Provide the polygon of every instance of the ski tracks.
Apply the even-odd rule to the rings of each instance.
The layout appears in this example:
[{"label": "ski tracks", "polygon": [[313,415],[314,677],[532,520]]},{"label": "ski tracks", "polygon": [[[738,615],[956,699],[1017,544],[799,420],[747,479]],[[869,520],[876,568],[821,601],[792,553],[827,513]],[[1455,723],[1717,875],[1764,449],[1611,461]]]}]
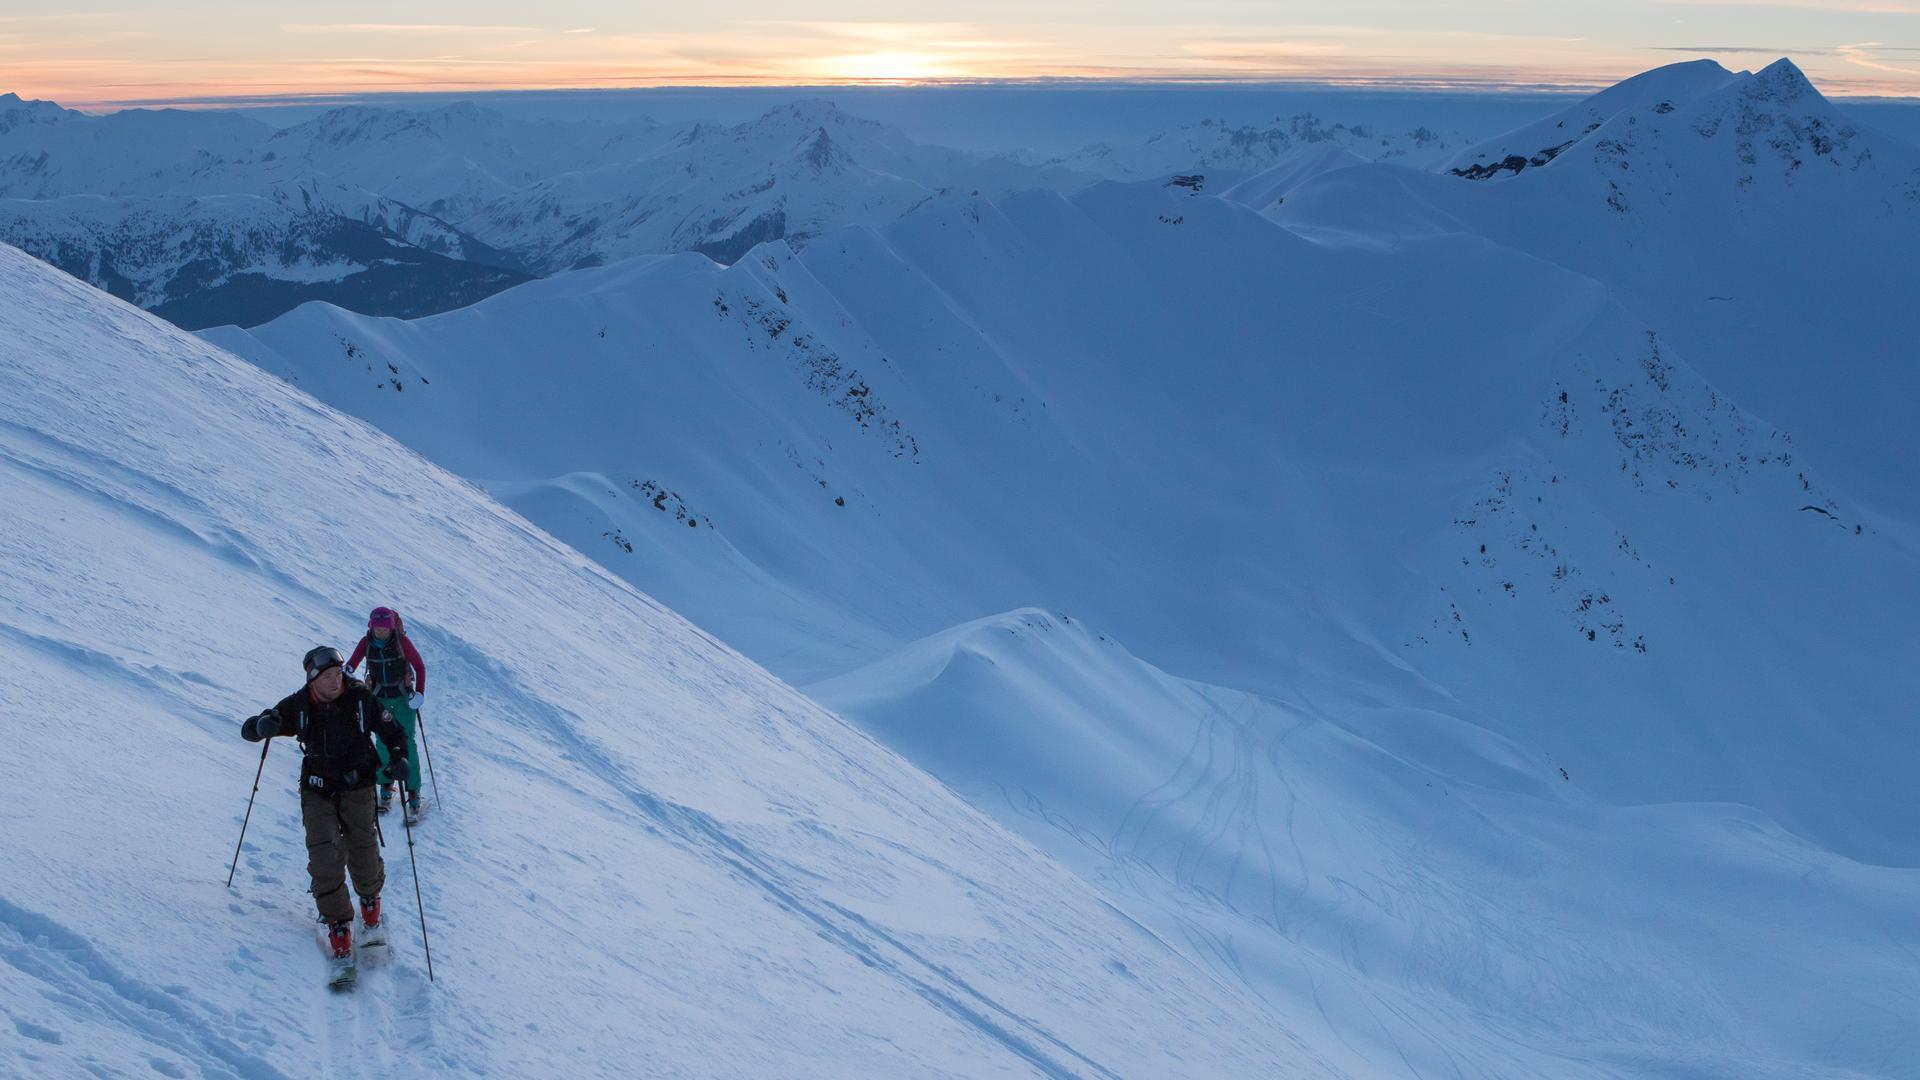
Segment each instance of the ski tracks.
[{"label": "ski tracks", "polygon": [[569,718],[539,700],[502,686],[544,725],[567,758],[607,786],[678,845],[719,862],[764,893],[775,905],[810,924],[822,938],[847,951],[864,965],[898,981],[929,1004],[1023,1060],[1039,1074],[1061,1080],[1091,1075],[1116,1080],[1118,1074],[1079,1052],[1032,1021],[1013,1013],[951,970],[926,957],[888,931],[849,909],[808,891],[793,881],[803,873],[789,874],[735,836],[710,815],[652,794],[627,778],[622,768],[575,728]]}]

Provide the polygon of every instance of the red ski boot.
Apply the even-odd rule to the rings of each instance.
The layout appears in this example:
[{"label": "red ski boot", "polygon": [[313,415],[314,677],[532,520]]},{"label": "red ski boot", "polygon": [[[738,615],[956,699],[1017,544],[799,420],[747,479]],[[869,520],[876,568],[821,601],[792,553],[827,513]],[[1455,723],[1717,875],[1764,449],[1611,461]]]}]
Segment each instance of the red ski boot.
[{"label": "red ski boot", "polygon": [[328,941],[334,958],[340,960],[350,959],[352,954],[351,920],[329,924]]},{"label": "red ski boot", "polygon": [[376,897],[370,899],[362,897],[360,901],[360,908],[363,926],[369,930],[379,928],[381,921],[381,910],[380,899]]}]

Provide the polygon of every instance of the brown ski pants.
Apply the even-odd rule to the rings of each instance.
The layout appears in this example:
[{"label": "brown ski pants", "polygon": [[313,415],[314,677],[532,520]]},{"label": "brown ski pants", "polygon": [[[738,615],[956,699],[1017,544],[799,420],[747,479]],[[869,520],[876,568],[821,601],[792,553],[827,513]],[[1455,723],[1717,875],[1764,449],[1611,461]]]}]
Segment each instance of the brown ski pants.
[{"label": "brown ski pants", "polygon": [[312,892],[321,919],[330,923],[352,920],[353,912],[345,880],[350,872],[354,890],[364,900],[378,897],[384,884],[384,868],[376,832],[375,788],[369,786],[332,795],[322,794],[306,788],[301,790],[301,807],[306,836]]}]

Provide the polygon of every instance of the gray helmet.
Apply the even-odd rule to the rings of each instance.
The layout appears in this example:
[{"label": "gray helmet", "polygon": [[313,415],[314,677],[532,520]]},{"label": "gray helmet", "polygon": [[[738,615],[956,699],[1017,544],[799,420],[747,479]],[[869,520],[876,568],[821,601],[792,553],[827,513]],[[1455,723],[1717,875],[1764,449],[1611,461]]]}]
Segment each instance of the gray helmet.
[{"label": "gray helmet", "polygon": [[303,666],[309,683],[327,669],[344,665],[344,658],[337,648],[329,646],[318,646],[308,652],[303,659]]}]

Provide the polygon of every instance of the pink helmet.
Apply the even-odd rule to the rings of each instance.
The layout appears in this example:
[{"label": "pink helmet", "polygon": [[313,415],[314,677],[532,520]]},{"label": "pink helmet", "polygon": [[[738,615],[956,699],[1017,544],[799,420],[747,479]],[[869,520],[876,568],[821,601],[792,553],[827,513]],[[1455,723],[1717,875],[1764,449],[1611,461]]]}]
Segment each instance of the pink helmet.
[{"label": "pink helmet", "polygon": [[396,614],[392,609],[383,606],[372,609],[368,621],[369,630],[380,629],[393,629],[396,625]]}]

